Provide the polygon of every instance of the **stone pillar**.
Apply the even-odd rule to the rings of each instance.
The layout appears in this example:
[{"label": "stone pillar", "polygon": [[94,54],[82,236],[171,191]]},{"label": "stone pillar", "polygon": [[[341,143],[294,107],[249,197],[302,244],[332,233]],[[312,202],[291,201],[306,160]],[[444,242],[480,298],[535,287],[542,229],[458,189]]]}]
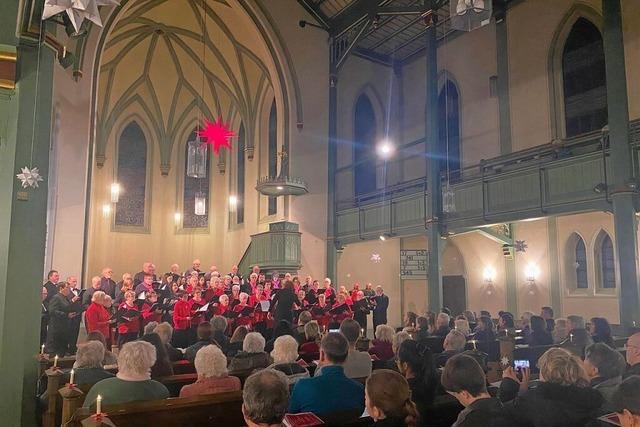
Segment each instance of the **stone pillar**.
[{"label": "stone pillar", "polygon": [[634,204],[636,193],[633,183],[633,169],[629,141],[629,119],[624,47],[623,41],[621,7],[620,0],[602,0],[604,26],[603,37],[606,66],[607,97],[609,125],[609,144],[612,163],[612,178],[609,184],[613,205],[617,266],[617,283],[620,287],[619,292],[620,319],[622,325],[629,326],[640,320],[640,293],[638,279],[637,225]]},{"label": "stone pillar", "polygon": [[335,237],[335,217],[336,213],[335,202],[335,187],[336,183],[335,174],[337,162],[337,84],[338,80],[337,73],[333,60],[331,60],[329,83],[328,150],[328,171],[327,204],[328,208],[327,215],[327,222],[326,275],[335,283],[337,283],[337,251]]},{"label": "stone pillar", "polygon": [[[426,92],[425,136],[426,144],[428,201],[427,224],[427,234],[429,253],[429,265],[427,274],[428,300],[428,306],[431,311],[438,312],[442,306],[442,277],[440,269],[441,239],[441,217],[442,213],[440,167],[438,148],[438,89],[437,40],[436,21],[432,19],[426,31],[426,52],[425,56],[426,64]],[[432,0],[425,0],[425,6],[434,11],[433,19],[435,19],[436,2]]]}]

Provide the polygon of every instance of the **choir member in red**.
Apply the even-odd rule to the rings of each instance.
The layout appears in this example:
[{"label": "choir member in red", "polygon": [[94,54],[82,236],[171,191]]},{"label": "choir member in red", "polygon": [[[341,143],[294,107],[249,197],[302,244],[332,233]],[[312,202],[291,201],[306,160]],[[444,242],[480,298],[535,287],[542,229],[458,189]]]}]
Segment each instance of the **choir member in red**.
[{"label": "choir member in red", "polygon": [[351,318],[353,314],[350,306],[346,302],[346,297],[344,293],[337,294],[336,303],[330,310],[331,317],[330,328],[339,328],[340,323],[347,318]]},{"label": "choir member in red", "polygon": [[96,331],[101,332],[107,341],[107,348],[111,348],[111,344],[109,339],[110,335],[110,314],[105,305],[105,293],[101,291],[96,291],[92,296],[92,301],[85,313],[85,318],[87,330],[87,333],[96,332]]},{"label": "choir member in red", "polygon": [[224,294],[224,288],[223,281],[219,278],[212,278],[209,284],[209,287],[204,294],[203,297],[206,302],[216,303],[220,296]]},{"label": "choir member in red", "polygon": [[360,286],[358,282],[354,283],[353,288],[350,294],[351,299],[355,302],[357,299],[357,295],[360,290]]},{"label": "choir member in red", "polygon": [[145,301],[142,306],[142,310],[143,326],[145,326],[149,323],[153,321],[160,323],[162,322],[162,318],[163,312],[161,308],[157,305],[158,299],[157,293],[155,291],[147,292],[147,297]]},{"label": "choir member in red", "polygon": [[249,329],[253,323],[253,309],[250,314],[246,314],[247,310],[251,308],[248,304],[249,295],[243,292],[239,294],[239,302],[233,308],[234,313],[242,313],[244,310],[245,314],[239,314],[234,323],[234,328],[240,326],[245,326]]},{"label": "choir member in red", "polygon": [[305,277],[305,282],[302,286],[306,293],[311,287],[313,282],[313,281],[312,277],[309,275]]},{"label": "choir member in red", "polygon": [[207,311],[201,311],[201,308],[205,306],[207,303],[202,297],[202,292],[198,287],[194,291],[192,299],[189,301],[191,304],[191,323],[189,333],[189,344],[191,345],[197,341],[197,328],[201,323],[206,322],[206,317]]},{"label": "choir member in red", "polygon": [[198,277],[196,272],[196,275],[193,275],[188,278],[186,286],[184,289],[185,290],[187,294],[192,295],[194,291],[198,285]]},{"label": "choir member in red", "polygon": [[248,303],[249,305],[254,307],[262,301],[267,301],[268,299],[265,293],[264,294],[264,289],[263,285],[257,284],[254,290],[254,293],[249,297],[249,301]]},{"label": "choir member in red", "polygon": [[187,348],[189,341],[188,332],[190,328],[191,320],[191,304],[189,300],[189,295],[185,291],[179,290],[177,294],[179,300],[174,304],[173,319],[174,330],[173,337],[173,346],[177,348]]},{"label": "choir member in red", "polygon": [[303,311],[308,309],[309,304],[307,300],[306,299],[306,293],[304,290],[300,289],[296,294],[297,295],[297,299],[294,304],[294,311]]},{"label": "choir member in red", "polygon": [[235,284],[232,287],[232,292],[230,296],[229,295],[230,304],[231,308],[232,308],[241,301],[239,300],[240,290],[240,286]]},{"label": "choir member in red", "polygon": [[331,285],[331,279],[329,278],[325,278],[324,283],[324,289],[323,289],[326,299],[329,304],[333,304],[335,303],[336,295],[335,291]]},{"label": "choir member in red", "polygon": [[345,286],[341,286],[339,291],[338,294],[340,294],[344,295],[346,303],[351,307],[353,305],[353,301],[350,295]]},{"label": "choir member in red", "polygon": [[125,293],[125,300],[118,308],[118,344],[120,348],[126,343],[137,339],[140,331],[140,313],[135,303],[135,292],[130,290]]},{"label": "choir member in red", "polygon": [[280,279],[279,274],[277,271],[273,271],[275,272],[272,272],[271,283],[272,289],[279,289],[281,284],[281,280]]},{"label": "choir member in red", "polygon": [[297,295],[300,290],[302,289],[301,286],[299,278],[297,276],[295,277],[292,280],[294,288],[294,293]]},{"label": "choir member in red", "polygon": [[122,280],[120,289],[117,289],[116,291],[115,304],[120,305],[124,300],[124,296],[126,292],[133,289],[133,280],[130,274],[126,273],[128,274],[123,275],[123,280]]},{"label": "choir member in red", "polygon": [[322,331],[326,331],[328,325],[330,320],[330,316],[328,312],[332,307],[326,303],[326,299],[325,294],[321,293],[318,296],[318,300],[316,304],[311,308],[311,312],[314,320],[317,321]]},{"label": "choir member in red", "polygon": [[249,298],[249,305],[254,307],[253,330],[254,330],[263,334],[263,336],[266,331],[267,327],[267,320],[269,309],[263,310],[262,307],[261,302],[268,301],[267,297],[263,290],[263,285],[257,284],[255,288],[255,292]]},{"label": "choir member in red", "polygon": [[267,281],[264,284],[264,291],[263,291],[266,297],[269,299],[271,298],[271,291],[272,287],[271,282]]},{"label": "choir member in red", "polygon": [[249,285],[251,286],[252,294],[255,292],[255,289],[258,283],[258,275],[254,273],[252,273],[249,277]]},{"label": "choir member in red", "polygon": [[231,309],[229,301],[229,296],[225,294],[224,294],[220,296],[218,304],[214,304],[214,314],[227,317],[227,312],[231,311]]}]

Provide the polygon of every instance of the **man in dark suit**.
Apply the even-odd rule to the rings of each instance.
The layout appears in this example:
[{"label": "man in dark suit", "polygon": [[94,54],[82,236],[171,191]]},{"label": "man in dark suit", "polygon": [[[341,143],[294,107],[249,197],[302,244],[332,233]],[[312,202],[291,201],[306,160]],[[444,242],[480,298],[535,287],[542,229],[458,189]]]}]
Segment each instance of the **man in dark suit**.
[{"label": "man in dark suit", "polygon": [[71,305],[71,310],[78,314],[68,321],[69,325],[68,334],[68,347],[67,354],[75,354],[77,350],[77,343],[82,316],[81,316],[83,309],[80,294],[80,289],[78,289],[78,282],[76,276],[69,276],[66,281],[68,285],[69,291],[67,298]]},{"label": "man in dark suit", "polygon": [[116,288],[116,282],[112,279],[113,271],[111,267],[106,267],[102,270],[100,290],[104,292],[108,295],[113,299],[115,298]]},{"label": "man in dark suit", "polygon": [[67,353],[69,337],[69,328],[70,320],[77,316],[77,313],[73,311],[72,305],[68,299],[70,292],[69,285],[65,282],[59,282],[57,292],[50,301],[49,306],[49,316],[50,316],[46,347],[48,354],[55,355],[62,357]]},{"label": "man in dark suit", "polygon": [[53,297],[58,291],[57,286],[60,277],[58,271],[52,269],[48,274],[47,278],[48,278],[47,282],[43,285],[47,291],[47,297],[43,301],[43,303],[47,309],[49,304],[49,303]]},{"label": "man in dark suit", "polygon": [[389,298],[384,293],[382,286],[376,286],[376,295],[374,298],[376,304],[373,310],[373,323],[374,333],[378,325],[387,324],[387,312],[389,304]]},{"label": "man in dark suit", "polygon": [[145,273],[146,274],[151,274],[153,277],[153,281],[156,281],[157,279],[155,272],[155,266],[153,263],[149,262],[144,262],[146,263],[143,263],[142,271],[139,272],[135,274],[134,279],[134,288],[138,285],[143,282]]}]

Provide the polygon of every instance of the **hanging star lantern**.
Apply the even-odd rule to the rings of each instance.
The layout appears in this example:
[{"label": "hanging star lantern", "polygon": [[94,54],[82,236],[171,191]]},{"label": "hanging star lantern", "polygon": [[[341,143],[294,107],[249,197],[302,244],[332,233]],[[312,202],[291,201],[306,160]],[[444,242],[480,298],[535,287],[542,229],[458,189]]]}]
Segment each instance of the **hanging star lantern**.
[{"label": "hanging star lantern", "polygon": [[38,167],[30,169],[30,168],[26,166],[21,169],[22,173],[16,175],[21,182],[22,187],[25,188],[31,187],[32,188],[38,188],[38,182],[44,181],[42,180],[44,179],[40,176]]},{"label": "hanging star lantern", "polygon": [[379,263],[381,262],[381,258],[380,254],[374,253],[371,256],[370,260],[375,263]]},{"label": "hanging star lantern", "polygon": [[515,243],[514,247],[516,252],[526,252],[526,250],[528,247],[528,246],[524,240],[516,240]]},{"label": "hanging star lantern", "polygon": [[224,124],[220,116],[216,122],[211,122],[204,118],[204,129],[197,132],[198,136],[205,139],[204,143],[212,146],[216,155],[218,155],[220,148],[224,147],[230,149],[231,149],[230,138],[236,135],[226,124]]},{"label": "hanging star lantern", "polygon": [[44,20],[61,13],[66,13],[72,25],[78,34],[85,19],[92,21],[95,24],[102,27],[102,23],[98,9],[99,6],[119,6],[119,0],[45,0],[42,18]]},{"label": "hanging star lantern", "polygon": [[509,365],[510,361],[508,357],[507,356],[503,356],[501,359],[501,364],[505,367]]}]

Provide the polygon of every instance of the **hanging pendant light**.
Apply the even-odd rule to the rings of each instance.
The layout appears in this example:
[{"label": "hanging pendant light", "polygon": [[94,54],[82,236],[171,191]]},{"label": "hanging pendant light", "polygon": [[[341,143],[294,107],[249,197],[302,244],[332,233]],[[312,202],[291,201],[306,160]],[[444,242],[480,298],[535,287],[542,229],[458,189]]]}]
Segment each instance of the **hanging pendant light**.
[{"label": "hanging pendant light", "polygon": [[451,213],[455,212],[456,208],[455,201],[455,194],[448,182],[444,189],[442,194],[443,202],[443,212],[447,213]]},{"label": "hanging pendant light", "polygon": [[207,170],[206,166],[207,162],[207,145],[202,143],[198,137],[188,142],[187,165],[187,176],[193,178],[206,178],[207,174]]},{"label": "hanging pendant light", "polygon": [[199,192],[195,194],[194,211],[195,215],[201,216],[206,215],[206,197],[204,193],[200,192]]},{"label": "hanging pendant light", "polygon": [[451,1],[450,6],[451,24],[452,28],[463,31],[471,31],[488,24],[490,21],[492,10],[492,2],[487,0],[460,0],[456,1]]}]

